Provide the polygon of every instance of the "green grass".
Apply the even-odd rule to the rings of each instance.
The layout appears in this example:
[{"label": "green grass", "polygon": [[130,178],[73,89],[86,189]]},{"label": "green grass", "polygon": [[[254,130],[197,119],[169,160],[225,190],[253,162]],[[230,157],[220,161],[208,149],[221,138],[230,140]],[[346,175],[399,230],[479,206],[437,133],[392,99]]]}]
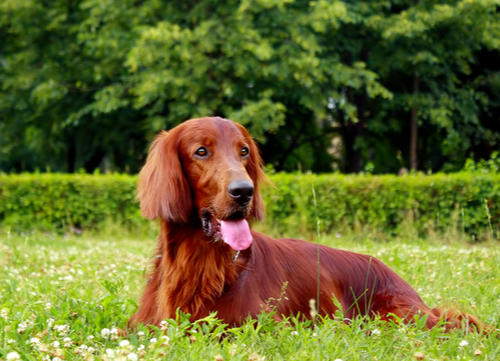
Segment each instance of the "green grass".
[{"label": "green grass", "polygon": [[[275,324],[269,315],[262,315],[258,321],[251,321],[242,327],[226,330],[225,337],[221,337],[223,330],[220,321],[212,317],[192,325],[183,317],[166,322],[162,330],[142,327],[123,336],[118,331],[126,328],[126,322],[136,309],[144,282],[144,270],[154,246],[154,236],[87,235],[63,237],[40,234],[13,236],[3,232],[0,236],[0,360],[15,359],[14,351],[23,359],[36,360],[112,360],[159,359],[180,360],[414,360],[425,355],[425,360],[500,360],[500,342],[496,337],[458,331],[447,335],[439,328],[424,332],[416,325],[407,326],[355,320],[349,327],[339,319],[322,320],[316,326],[290,319],[284,324]],[[452,304],[481,318],[484,322],[498,327],[500,323],[500,253],[498,242],[470,244],[463,241],[447,242],[445,236],[425,240],[411,237],[393,239],[386,235],[352,234],[324,237],[321,242],[328,245],[374,255],[384,261],[414,287],[429,306]]]}]

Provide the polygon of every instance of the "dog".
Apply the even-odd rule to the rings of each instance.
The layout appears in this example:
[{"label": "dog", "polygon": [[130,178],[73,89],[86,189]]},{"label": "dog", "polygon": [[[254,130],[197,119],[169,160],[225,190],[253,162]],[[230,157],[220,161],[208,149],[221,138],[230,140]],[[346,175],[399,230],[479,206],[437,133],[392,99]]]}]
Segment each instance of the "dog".
[{"label": "dog", "polygon": [[333,316],[340,305],[346,320],[359,316],[378,317],[382,320],[401,320],[405,323],[412,322],[416,315],[427,316],[426,327],[430,329],[443,320],[447,330],[464,327],[481,330],[486,328],[477,318],[454,310],[430,309],[411,286],[381,261],[370,256],[319,245],[319,274],[318,272],[318,245],[297,239],[275,239],[251,230],[248,221],[263,219],[264,205],[259,188],[266,179],[257,146],[243,126],[230,120],[217,117],[206,117],[187,121],[167,132],[161,132],[152,144],[145,164],[139,175],[138,192],[142,215],[150,219],[160,218],[160,229],[156,254],[152,270],[138,309],[129,322],[131,328],[139,323],[158,325],[166,318],[175,318],[177,308],[190,315],[192,321],[203,318],[213,312],[229,326],[239,326],[249,317],[255,317],[263,311],[275,310],[275,317],[279,322],[283,316],[299,315],[303,318],[311,318],[310,299],[319,304],[319,316]]}]

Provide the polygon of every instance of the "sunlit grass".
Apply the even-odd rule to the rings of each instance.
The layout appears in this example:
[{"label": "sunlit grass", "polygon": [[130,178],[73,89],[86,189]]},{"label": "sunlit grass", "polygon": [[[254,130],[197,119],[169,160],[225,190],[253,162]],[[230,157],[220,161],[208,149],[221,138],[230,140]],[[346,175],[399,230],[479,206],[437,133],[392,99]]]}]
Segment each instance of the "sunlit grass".
[{"label": "sunlit grass", "polygon": [[[74,235],[65,237],[48,234],[12,235],[5,232],[0,235],[0,359],[74,360],[154,360],[162,358],[172,360],[413,360],[450,360],[465,359],[500,360],[500,342],[496,337],[460,332],[445,335],[440,328],[424,332],[416,326],[406,326],[356,320],[348,327],[341,319],[324,320],[316,326],[291,319],[283,324],[277,324],[266,314],[242,327],[225,330],[217,319],[213,318],[192,325],[182,317],[164,323],[160,329],[141,327],[124,335],[127,321],[136,309],[144,282],[144,271],[154,247],[154,236]],[[340,233],[320,239],[324,244],[376,256],[385,262],[413,286],[429,306],[452,304],[467,312],[478,316],[486,323],[497,327],[500,323],[500,252],[498,243],[469,244],[463,241],[449,242],[447,236],[424,239],[413,236],[390,237],[382,234]]]}]

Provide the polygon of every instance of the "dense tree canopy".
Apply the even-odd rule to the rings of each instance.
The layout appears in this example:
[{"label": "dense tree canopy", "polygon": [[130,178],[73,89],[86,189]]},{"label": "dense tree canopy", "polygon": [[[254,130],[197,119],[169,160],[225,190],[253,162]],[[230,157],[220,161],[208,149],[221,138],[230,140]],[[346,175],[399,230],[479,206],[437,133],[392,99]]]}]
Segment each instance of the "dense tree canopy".
[{"label": "dense tree canopy", "polygon": [[500,0],[427,1],[359,1],[243,0],[239,1],[81,0],[2,0],[0,7],[0,171],[11,172],[45,170],[73,172],[82,168],[91,173],[96,169],[135,172],[141,167],[150,140],[158,130],[170,128],[189,118],[211,115],[228,117],[246,125],[260,143],[265,160],[279,170],[346,171],[396,172],[402,167],[424,170],[452,170],[460,167],[471,154],[477,159],[488,159],[500,142]]}]

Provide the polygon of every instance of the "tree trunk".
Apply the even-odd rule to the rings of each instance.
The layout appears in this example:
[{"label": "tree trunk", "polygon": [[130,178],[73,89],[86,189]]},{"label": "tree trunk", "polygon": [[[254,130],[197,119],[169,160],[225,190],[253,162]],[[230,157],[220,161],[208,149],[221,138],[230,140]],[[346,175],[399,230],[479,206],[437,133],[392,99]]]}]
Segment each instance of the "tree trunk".
[{"label": "tree trunk", "polygon": [[[417,170],[418,166],[417,159],[417,153],[418,131],[418,126],[417,122],[418,112],[415,106],[415,98],[414,96],[410,117],[411,124],[410,125],[410,168],[413,170]],[[419,90],[419,81],[418,77],[414,74],[413,81],[413,96],[417,95]]]},{"label": "tree trunk", "polygon": [[359,173],[362,169],[362,156],[360,144],[363,133],[364,123],[365,125],[364,111],[366,103],[366,92],[363,91],[361,94],[354,96],[354,101],[356,105],[357,109],[358,120],[356,124],[348,120],[345,120],[343,112],[341,119],[341,127],[342,139],[345,151],[345,160],[344,171],[347,173]]},{"label": "tree trunk", "polygon": [[71,136],[70,139],[69,143],[68,141],[67,150],[67,155],[66,153],[67,161],[67,172],[69,173],[73,173],[75,172],[76,154],[76,146],[75,142]]}]

